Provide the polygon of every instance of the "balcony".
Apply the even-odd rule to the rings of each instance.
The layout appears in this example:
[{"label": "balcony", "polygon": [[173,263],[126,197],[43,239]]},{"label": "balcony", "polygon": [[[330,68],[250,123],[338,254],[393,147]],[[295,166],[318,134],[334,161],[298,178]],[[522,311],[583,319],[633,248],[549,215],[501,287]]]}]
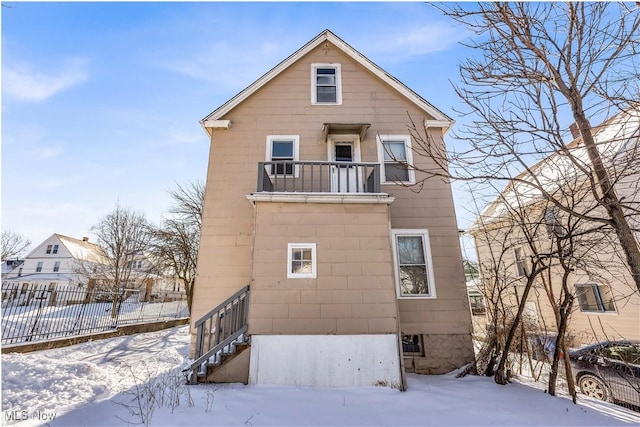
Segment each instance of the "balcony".
[{"label": "balcony", "polygon": [[272,161],[258,163],[258,173],[257,192],[335,193],[354,193],[369,194],[380,193],[380,164],[374,163],[337,162],[314,161]]}]

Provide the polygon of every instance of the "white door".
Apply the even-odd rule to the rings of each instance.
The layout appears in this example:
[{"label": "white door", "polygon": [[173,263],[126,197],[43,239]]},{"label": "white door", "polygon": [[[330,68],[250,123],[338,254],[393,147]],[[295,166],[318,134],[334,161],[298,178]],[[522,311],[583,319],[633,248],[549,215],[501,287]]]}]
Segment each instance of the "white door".
[{"label": "white door", "polygon": [[340,164],[331,165],[331,192],[352,193],[362,192],[364,187],[362,178],[359,174],[359,168],[352,163],[359,162],[360,155],[358,135],[345,135],[344,137],[334,136],[330,136],[329,141],[329,160]]}]

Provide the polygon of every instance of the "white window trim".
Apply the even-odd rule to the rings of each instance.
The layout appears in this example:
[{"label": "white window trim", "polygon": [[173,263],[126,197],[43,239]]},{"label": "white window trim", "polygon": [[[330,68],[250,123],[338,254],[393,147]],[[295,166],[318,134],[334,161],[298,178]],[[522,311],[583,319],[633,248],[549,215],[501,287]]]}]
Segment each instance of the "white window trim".
[{"label": "white window trim", "polygon": [[361,162],[361,151],[360,136],[355,134],[329,134],[327,137],[327,159],[331,162],[335,162],[335,147],[336,143],[345,142],[349,142],[353,143],[353,160],[356,164]]},{"label": "white window trim", "polygon": [[[299,147],[300,135],[268,135],[266,138],[266,149],[265,160],[268,162],[272,161],[272,146],[274,140],[293,140],[293,161],[299,161]],[[296,178],[299,176],[299,168],[296,164],[294,167],[294,172],[293,177]],[[275,175],[270,167],[269,169],[270,173],[268,174],[272,177]],[[283,178],[291,177],[291,175],[285,176]]]},{"label": "white window trim", "polygon": [[[311,105],[342,105],[342,93],[341,70],[341,63],[311,63]],[[334,68],[336,71],[336,102],[317,102],[316,81],[316,70],[319,68]]]},{"label": "white window trim", "polygon": [[[287,256],[287,278],[293,279],[304,278],[317,278],[317,264],[316,247],[316,243],[288,243]],[[292,273],[292,249],[311,249],[312,265],[311,273]]]},{"label": "white window trim", "polygon": [[[602,284],[594,282],[587,282],[583,283],[576,283],[574,286],[574,290],[577,291],[578,287],[594,286],[598,288],[598,292],[601,296],[600,287],[604,285],[609,286],[609,291],[611,294],[611,302],[615,310],[583,310],[579,300],[576,295],[576,299],[578,299],[578,307],[581,313],[586,314],[611,315],[617,315],[618,311],[615,299],[613,296],[613,290],[611,285],[606,284]],[[600,302],[604,305],[604,301],[601,300]]]},{"label": "white window trim", "polygon": [[[515,246],[512,251],[514,263],[515,277],[517,278],[521,278],[526,277],[526,254],[523,246]],[[516,252],[518,248],[519,249],[521,250],[524,258],[523,259],[525,262],[525,274],[520,274],[518,267],[518,260]]]},{"label": "white window trim", "polygon": [[415,176],[415,171],[413,168],[413,155],[410,135],[377,135],[377,141],[378,161],[380,164],[380,168],[381,184],[383,185],[398,184],[399,182],[386,180],[385,172],[384,151],[383,142],[390,140],[403,140],[405,144],[405,151],[407,164],[409,165],[408,170],[408,175],[409,181],[399,181],[402,183],[412,185],[416,183]]},{"label": "white window trim", "polygon": [[[396,290],[398,299],[437,299],[436,291],[429,235],[428,229],[392,229],[391,232],[392,242],[392,246],[394,262]],[[401,288],[399,271],[400,273],[397,246],[397,235],[406,236],[421,236],[422,238],[425,261],[427,269],[427,275],[430,294],[403,295]]]}]

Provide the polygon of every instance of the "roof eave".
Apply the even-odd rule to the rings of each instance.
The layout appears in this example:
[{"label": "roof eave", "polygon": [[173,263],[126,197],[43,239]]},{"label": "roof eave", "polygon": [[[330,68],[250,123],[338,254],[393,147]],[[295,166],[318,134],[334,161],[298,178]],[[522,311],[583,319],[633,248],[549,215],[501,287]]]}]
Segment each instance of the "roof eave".
[{"label": "roof eave", "polygon": [[[365,68],[395,89],[421,109],[433,117],[437,121],[448,122],[447,126],[442,126],[445,135],[454,123],[453,119],[446,115],[408,87],[382,69],[330,31],[325,30],[309,42],[288,57],[222,105],[201,120],[201,126],[207,120],[218,120],[279,74],[319,45],[327,41],[333,44]],[[205,127],[205,131],[211,137],[213,132]]]}]

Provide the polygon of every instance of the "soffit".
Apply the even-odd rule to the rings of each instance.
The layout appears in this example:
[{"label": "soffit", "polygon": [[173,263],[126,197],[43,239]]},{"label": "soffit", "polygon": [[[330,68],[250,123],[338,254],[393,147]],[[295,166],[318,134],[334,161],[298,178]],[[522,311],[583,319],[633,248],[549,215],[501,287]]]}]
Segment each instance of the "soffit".
[{"label": "soffit", "polygon": [[323,138],[326,142],[328,134],[355,134],[359,135],[361,141],[365,140],[366,133],[372,124],[369,123],[324,123],[322,128],[323,134]]}]

